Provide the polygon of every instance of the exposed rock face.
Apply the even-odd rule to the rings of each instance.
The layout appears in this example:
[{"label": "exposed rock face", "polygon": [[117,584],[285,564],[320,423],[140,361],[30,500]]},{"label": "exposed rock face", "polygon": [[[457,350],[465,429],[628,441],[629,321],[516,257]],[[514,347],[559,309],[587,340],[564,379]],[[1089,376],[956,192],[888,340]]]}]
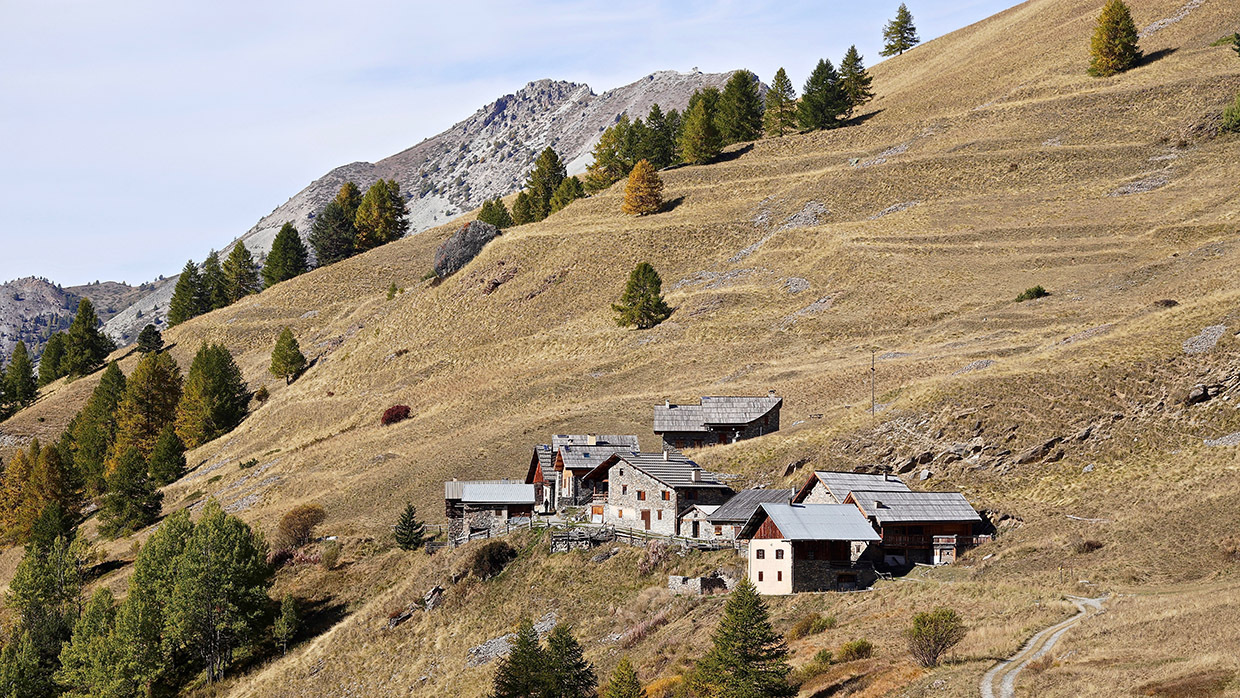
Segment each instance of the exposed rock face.
[{"label": "exposed rock face", "polygon": [[459,270],[480,253],[486,244],[500,235],[499,229],[490,224],[474,220],[465,225],[437,249],[434,259],[434,270],[437,276],[442,279]]}]

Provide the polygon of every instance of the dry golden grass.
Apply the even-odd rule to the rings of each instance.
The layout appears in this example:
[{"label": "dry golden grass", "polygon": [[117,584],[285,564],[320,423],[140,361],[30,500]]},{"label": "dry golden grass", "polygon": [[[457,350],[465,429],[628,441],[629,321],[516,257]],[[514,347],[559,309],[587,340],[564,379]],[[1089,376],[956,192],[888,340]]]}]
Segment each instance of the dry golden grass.
[{"label": "dry golden grass", "polygon": [[[651,448],[650,407],[661,400],[778,390],[785,398],[784,429],[776,435],[692,454],[710,469],[740,474],[740,483],[798,483],[809,468],[869,466],[975,437],[1014,451],[1097,424],[1094,437],[1067,445],[1061,461],[1014,466],[1006,459],[933,464],[932,487],[960,487],[979,507],[1023,521],[955,566],[850,595],[803,596],[771,601],[781,631],[812,610],[837,617],[839,626],[794,644],[796,665],[854,638],[875,642],[875,658],[836,667],[822,682],[854,681],[855,695],[974,695],[981,672],[1033,633],[1073,612],[1063,593],[1122,593],[1110,611],[1070,631],[1047,670],[1022,677],[1021,691],[1072,696],[1075,682],[1115,696],[1234,671],[1240,641],[1224,632],[1238,566],[1225,541],[1237,529],[1238,449],[1205,447],[1202,439],[1240,431],[1235,397],[1185,409],[1177,398],[1194,383],[1236,373],[1240,312],[1236,136],[1216,135],[1217,115],[1240,87],[1240,66],[1224,47],[1209,47],[1225,27],[1240,25],[1240,7],[1209,1],[1141,43],[1158,60],[1102,81],[1085,76],[1087,37],[1098,6],[1083,0],[1033,0],[875,67],[876,99],[865,123],[847,129],[759,142],[718,164],[664,171],[667,198],[684,198],[672,211],[635,220],[619,214],[622,186],[577,202],[544,222],[509,230],[460,273],[438,285],[421,282],[435,248],[457,225],[444,226],[300,277],[166,333],[183,368],[203,340],[231,348],[252,387],[267,385],[272,396],[234,432],[188,454],[193,472],[165,490],[168,512],[211,494],[266,532],[295,505],[316,501],[328,510],[321,532],[345,542],[341,568],[296,567],[281,572],[278,585],[344,618],[280,660],[250,670],[225,687],[239,695],[483,695],[492,667],[465,668],[466,649],[508,630],[519,616],[556,611],[573,624],[603,675],[620,657],[609,638],[670,607],[669,619],[629,649],[645,681],[678,675],[706,645],[723,599],[679,602],[662,590],[668,570],[638,579],[636,550],[595,566],[583,554],[549,557],[535,542],[509,572],[490,582],[446,583],[468,550],[431,558],[393,550],[389,528],[406,500],[437,523],[443,479],[523,475],[532,445],[557,432],[638,433]],[[912,665],[899,634],[914,613],[941,604],[956,606],[972,628],[953,663],[928,673]],[[674,315],[654,331],[617,329],[608,307],[639,260],[660,270]],[[53,439],[94,386],[90,377],[59,386],[2,427],[6,434]],[[270,349],[283,326],[291,327],[314,365],[291,386],[266,374]],[[385,633],[386,617],[437,583],[449,588],[445,607]],[[1228,328],[1214,352],[1185,356],[1181,342],[1216,323]],[[1139,27],[1180,11],[1181,0],[1133,2]],[[697,574],[737,561],[720,555],[675,558],[671,570]],[[830,210],[814,226],[771,232],[811,201]],[[877,419],[868,415],[870,348],[879,352]],[[378,416],[393,403],[412,406],[411,420],[381,428]],[[1018,304],[1015,295],[1040,283],[1052,296]],[[1145,193],[1109,196],[1122,186],[1167,181]],[[112,559],[129,555],[130,540],[100,544]],[[783,468],[804,457],[811,464],[787,479]],[[0,574],[10,574],[18,553],[0,556]],[[805,279],[808,291],[788,293],[789,278]],[[502,268],[517,274],[487,294]],[[103,579],[120,591],[126,568]],[[996,362],[984,370],[956,373],[982,359]],[[733,263],[733,256],[769,235],[765,243]],[[392,282],[407,292],[385,301]],[[872,220],[890,206],[918,203]]]}]

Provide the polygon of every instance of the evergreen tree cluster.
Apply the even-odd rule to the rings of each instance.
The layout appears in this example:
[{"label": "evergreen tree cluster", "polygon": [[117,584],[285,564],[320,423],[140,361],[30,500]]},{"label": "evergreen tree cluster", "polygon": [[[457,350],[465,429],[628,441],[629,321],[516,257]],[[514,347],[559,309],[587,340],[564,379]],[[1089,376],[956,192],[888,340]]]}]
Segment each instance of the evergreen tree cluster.
[{"label": "evergreen tree cluster", "polygon": [[493,200],[489,199],[483,202],[476,220],[493,225],[501,230],[513,226],[514,222],[510,212],[502,200],[498,197]]},{"label": "evergreen tree cluster", "polygon": [[[565,166],[554,149],[548,146],[540,153],[535,162],[534,167],[527,177],[525,188],[516,196],[511,214],[512,224],[517,225],[540,221],[568,205],[572,201],[585,196],[585,191],[581,182],[575,177],[567,176]],[[496,215],[503,209],[503,204],[497,200],[498,208]]]},{"label": "evergreen tree cluster", "polygon": [[33,363],[25,343],[19,339],[5,368],[0,360],[0,421],[6,418],[14,412],[33,403],[37,396],[38,384]]},{"label": "evergreen tree cluster", "polygon": [[518,628],[510,653],[501,660],[494,677],[491,698],[594,698],[597,694],[597,678],[591,664],[584,659],[582,649],[567,625],[558,625],[550,632],[545,646],[540,642],[538,633],[527,619]]},{"label": "evergreen tree cluster", "polygon": [[218,252],[212,250],[204,261],[201,272],[192,260],[188,261],[179,276],[169,305],[168,322],[169,328],[211,311],[229,306],[248,295],[259,292],[262,287],[257,263],[243,242],[236,242],[225,261],[221,264]]},{"label": "evergreen tree cluster", "polygon": [[108,354],[116,348],[114,342],[100,331],[101,324],[92,302],[86,298],[82,298],[70,327],[64,332],[58,332],[49,337],[39,361],[37,386],[42,387],[62,377],[67,377],[71,380],[88,374],[101,367]]},{"label": "evergreen tree cluster", "polygon": [[348,181],[343,184],[334,199],[315,215],[309,241],[314,250],[318,265],[323,266],[337,262],[403,237],[409,229],[408,210],[398,182],[394,179],[380,179],[362,193],[355,183]]},{"label": "evergreen tree cluster", "polygon": [[805,83],[801,98],[796,108],[796,121],[802,129],[808,131],[835,128],[845,125],[846,120],[852,116],[856,109],[873,98],[872,80],[855,46],[851,46],[842,60],[838,72],[830,60],[821,59]]},{"label": "evergreen tree cluster", "polygon": [[622,114],[615,124],[605,130],[593,151],[593,163],[587,168],[583,184],[585,191],[596,194],[628,176],[638,161],[647,160],[658,170],[678,163],[677,144],[680,131],[681,117],[674,109],[665,114],[657,103],[651,107],[644,123],[641,117],[632,122],[627,114]]}]

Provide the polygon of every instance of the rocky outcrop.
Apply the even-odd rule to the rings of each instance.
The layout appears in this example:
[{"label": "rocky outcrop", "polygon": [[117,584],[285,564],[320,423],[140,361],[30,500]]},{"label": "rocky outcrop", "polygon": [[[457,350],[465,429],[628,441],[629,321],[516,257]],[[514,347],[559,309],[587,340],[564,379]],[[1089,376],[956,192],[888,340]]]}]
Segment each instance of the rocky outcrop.
[{"label": "rocky outcrop", "polygon": [[437,277],[443,279],[462,268],[482,251],[486,244],[500,235],[499,229],[490,224],[474,220],[465,225],[456,233],[440,245],[434,256],[434,270]]}]

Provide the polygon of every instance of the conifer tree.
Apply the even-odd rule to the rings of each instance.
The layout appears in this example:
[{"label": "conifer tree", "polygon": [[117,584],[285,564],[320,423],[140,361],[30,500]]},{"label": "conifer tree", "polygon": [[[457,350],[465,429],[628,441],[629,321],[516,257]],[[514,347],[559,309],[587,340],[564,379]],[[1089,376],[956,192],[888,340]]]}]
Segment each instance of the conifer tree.
[{"label": "conifer tree", "polygon": [[632,159],[632,125],[627,113],[622,113],[616,123],[606,129],[592,151],[593,161],[586,169],[584,188],[591,193],[602,191],[629,174],[636,161]]},{"label": "conifer tree", "polygon": [[79,303],[77,313],[65,336],[64,355],[60,366],[71,379],[85,375],[97,369],[111,351],[115,348],[113,342],[99,331],[100,323],[93,305],[88,298],[82,298]]},{"label": "conifer tree", "polygon": [[44,658],[40,657],[30,632],[17,628],[12,634],[0,653],[0,690],[4,691],[5,698],[43,698],[56,695],[56,687],[53,681],[54,675],[49,671]]},{"label": "conifer tree", "polygon": [[729,79],[719,99],[716,115],[716,124],[721,137],[721,142],[724,146],[739,142],[755,140],[761,136],[762,128],[763,104],[759,91],[757,76],[747,70],[737,70]]},{"label": "conifer tree", "polygon": [[553,148],[547,147],[540,154],[536,160],[533,169],[528,176],[525,190],[529,193],[530,211],[534,221],[544,220],[550,214],[550,202],[554,193],[566,176],[566,168]]},{"label": "conifer tree", "polygon": [[194,262],[190,260],[186,264],[177,280],[169,306],[167,321],[169,327],[173,327],[201,314],[207,310],[204,306],[204,292],[203,281]]},{"label": "conifer tree", "polygon": [[185,456],[185,445],[176,433],[174,424],[168,424],[161,432],[157,440],[148,464],[149,473],[157,486],[162,486],[174,482],[184,475],[187,464]]},{"label": "conifer tree", "polygon": [[45,345],[40,358],[39,366],[38,385],[42,387],[65,375],[63,368],[64,346],[65,337],[63,333],[58,332],[51,335]]},{"label": "conifer tree", "polygon": [[307,362],[299,347],[298,343],[290,328],[285,327],[278,337],[272,355],[269,370],[273,376],[284,378],[288,384],[305,369]]},{"label": "conifer tree", "polygon": [[420,547],[424,542],[425,530],[424,524],[416,519],[416,509],[412,503],[407,503],[394,529],[394,536],[398,546],[404,550],[414,550]]},{"label": "conifer tree", "polygon": [[76,515],[78,498],[73,486],[70,464],[62,461],[60,449],[52,447],[42,448],[36,460],[26,488],[27,506],[34,515],[28,525],[23,521],[22,535],[27,536],[40,515],[50,506],[57,506],[71,515]]},{"label": "conifer tree", "polygon": [[105,488],[105,464],[116,436],[117,426],[117,410],[125,391],[126,379],[114,360],[105,369],[94,391],[68,431],[72,437],[72,455],[74,468],[85,492],[90,496],[98,496]]},{"label": "conifer tree", "polygon": [[764,115],[764,132],[769,137],[781,137],[794,131],[796,127],[796,97],[794,88],[784,69],[780,67],[776,73],[767,94]]},{"label": "conifer tree", "polygon": [[848,49],[840,65],[840,86],[846,99],[847,108],[844,114],[845,118],[850,118],[855,110],[873,98],[872,86],[872,79],[865,67],[862,58],[854,45]]},{"label": "conifer tree", "polygon": [[100,510],[100,533],[113,538],[129,534],[154,522],[159,516],[163,496],[149,476],[148,464],[136,447],[131,446],[119,456],[116,466],[107,477],[107,488]]},{"label": "conifer tree", "polygon": [[549,690],[544,695],[548,698],[592,698],[597,695],[597,679],[591,664],[584,659],[581,646],[573,636],[568,625],[559,623],[549,635],[545,653],[547,660]]},{"label": "conifer tree", "polygon": [[296,599],[290,594],[286,593],[282,599],[280,609],[280,613],[273,624],[272,631],[273,637],[281,646],[282,654],[287,654],[288,643],[295,637],[300,625],[300,621]]},{"label": "conifer tree", "polygon": [[1138,34],[1128,6],[1121,0],[1108,0],[1097,21],[1090,47],[1091,61],[1088,73],[1096,77],[1108,77],[1132,68],[1141,57],[1142,53],[1138,46]]},{"label": "conifer tree", "polygon": [[94,593],[74,626],[70,642],[64,645],[59,657],[61,667],[56,676],[57,682],[68,689],[66,698],[106,696],[137,695],[137,691],[130,692],[121,688],[132,688],[123,673],[122,653],[113,630],[116,616],[116,604],[110,588],[102,587]]},{"label": "conifer tree", "polygon": [[[20,641],[21,647],[17,657],[9,655],[10,644],[0,658],[0,682],[7,698],[15,696],[43,697],[58,695],[53,679],[60,666],[59,658],[62,647],[70,638],[78,617],[85,561],[83,544],[78,540],[71,541],[58,537],[49,548],[28,547],[12,579],[7,603],[19,616],[15,634],[27,636]],[[11,673],[16,666],[21,679],[15,680]]]},{"label": "conifer tree", "polygon": [[57,538],[72,540],[75,534],[74,515],[67,511],[61,503],[54,501],[46,505],[33,523],[27,544],[33,548],[44,549],[50,549]]},{"label": "conifer tree", "polygon": [[153,451],[159,435],[167,425],[174,420],[182,392],[182,379],[180,369],[169,353],[161,352],[144,356],[126,380],[124,393],[116,411],[116,434],[104,472],[113,470],[120,456],[133,446],[147,459]]},{"label": "conifer tree", "polygon": [[606,687],[601,693],[602,698],[648,698],[643,688],[628,656],[623,656],[616,667]]},{"label": "conifer tree", "polygon": [[363,197],[362,193],[358,186],[352,181],[346,181],[339,190],[334,200],[341,208],[345,215],[351,220],[355,218],[362,201]]},{"label": "conifer tree", "polygon": [[296,228],[287,221],[274,238],[270,252],[262,269],[262,275],[266,288],[297,276],[308,271],[308,253]]},{"label": "conifer tree", "polygon": [[257,265],[244,242],[238,241],[234,245],[222,267],[224,279],[224,292],[229,304],[234,303],[248,295],[256,293],[261,289]]},{"label": "conifer tree", "polygon": [[34,522],[38,518],[40,510],[35,507],[31,481],[36,462],[42,449],[38,440],[34,439],[26,449],[20,450],[9,459],[5,466],[0,484],[0,526],[3,530],[4,540],[10,543],[17,543],[26,539]]},{"label": "conifer tree", "polygon": [[221,263],[219,253],[215,250],[211,250],[203,263],[200,278],[200,314],[223,308],[231,304],[229,294],[228,281]]},{"label": "conifer tree", "polygon": [[394,179],[386,180],[380,179],[366,191],[358,207],[354,220],[356,232],[356,246],[359,251],[365,251],[401,238],[408,230],[407,209],[399,185]]},{"label": "conifer tree", "polygon": [[663,204],[662,193],[663,183],[654,167],[645,159],[636,164],[630,174],[625,190],[625,196],[622,206],[622,212],[631,215],[646,215],[658,212]]},{"label": "conifer tree", "polygon": [[535,221],[530,195],[524,190],[517,194],[512,211],[513,224],[519,226]]},{"label": "conifer tree", "polygon": [[348,258],[356,254],[356,232],[353,219],[339,201],[332,201],[327,204],[314,219],[309,241],[315,252],[318,265],[325,266]]},{"label": "conifer tree", "polygon": [[497,198],[493,200],[489,199],[484,202],[477,217],[479,221],[493,225],[500,229],[511,227],[514,224],[512,218],[507,208],[501,199]]},{"label": "conifer tree", "polygon": [[803,130],[816,130],[834,128],[842,125],[838,118],[848,110],[847,98],[841,86],[839,77],[830,61],[825,59],[821,59],[804,86],[802,97],[798,105],[798,121]]},{"label": "conifer tree", "polygon": [[766,605],[748,580],[742,580],[732,592],[724,608],[724,615],[713,635],[713,646],[706,656],[700,660],[689,677],[690,687],[699,695],[709,695],[721,698],[744,698],[794,696],[798,692],[786,681],[790,669],[787,661],[788,649],[782,637],[773,630]]},{"label": "conifer tree", "polygon": [[137,347],[140,352],[147,354],[159,351],[163,348],[164,342],[161,334],[154,324],[147,324],[139,334],[137,341]]},{"label": "conifer tree", "polygon": [[187,448],[194,448],[232,430],[243,420],[246,415],[250,396],[240,370],[227,348],[222,345],[203,342],[196,354],[186,378],[182,397],[176,409],[175,424],[176,432]]},{"label": "conifer tree", "polygon": [[648,329],[657,325],[667,318],[671,312],[661,294],[661,277],[649,263],[641,262],[633,269],[618,304],[613,304],[612,309],[617,315],[616,320],[618,325],[625,327],[635,326],[640,329]]},{"label": "conifer tree", "polygon": [[561,210],[577,199],[585,197],[585,192],[581,181],[575,176],[569,176],[564,179],[554,192],[549,202],[550,212],[555,213]]},{"label": "conifer tree", "polygon": [[38,388],[33,364],[24,341],[19,340],[15,346],[10,359],[4,379],[5,387],[4,394],[7,401],[17,406],[23,407],[32,403],[37,396]]},{"label": "conifer tree", "polygon": [[[716,127],[713,105],[716,100],[708,98],[698,98],[689,108],[685,116],[683,129],[679,142],[680,157],[685,162],[691,164],[703,164],[715,158],[722,149],[721,138]],[[693,95],[697,98],[702,92]]]},{"label": "conifer tree", "polygon": [[675,163],[675,138],[674,127],[662,110],[659,104],[655,103],[651,107],[647,117],[640,150],[642,156],[658,169],[666,168]]},{"label": "conifer tree", "polygon": [[489,698],[542,698],[548,690],[546,656],[540,644],[538,635],[530,621],[525,618],[519,626],[509,654],[500,660],[493,681],[493,690]]},{"label": "conifer tree", "polygon": [[678,147],[683,131],[684,115],[675,109],[671,109],[665,114],[667,132],[671,135],[673,150],[671,161],[669,165],[680,163],[682,161],[678,152]]},{"label": "conifer tree", "polygon": [[885,25],[883,32],[885,45],[880,54],[885,57],[899,55],[920,43],[916,28],[913,22],[913,18],[906,5],[902,3],[897,10],[896,17]]}]

